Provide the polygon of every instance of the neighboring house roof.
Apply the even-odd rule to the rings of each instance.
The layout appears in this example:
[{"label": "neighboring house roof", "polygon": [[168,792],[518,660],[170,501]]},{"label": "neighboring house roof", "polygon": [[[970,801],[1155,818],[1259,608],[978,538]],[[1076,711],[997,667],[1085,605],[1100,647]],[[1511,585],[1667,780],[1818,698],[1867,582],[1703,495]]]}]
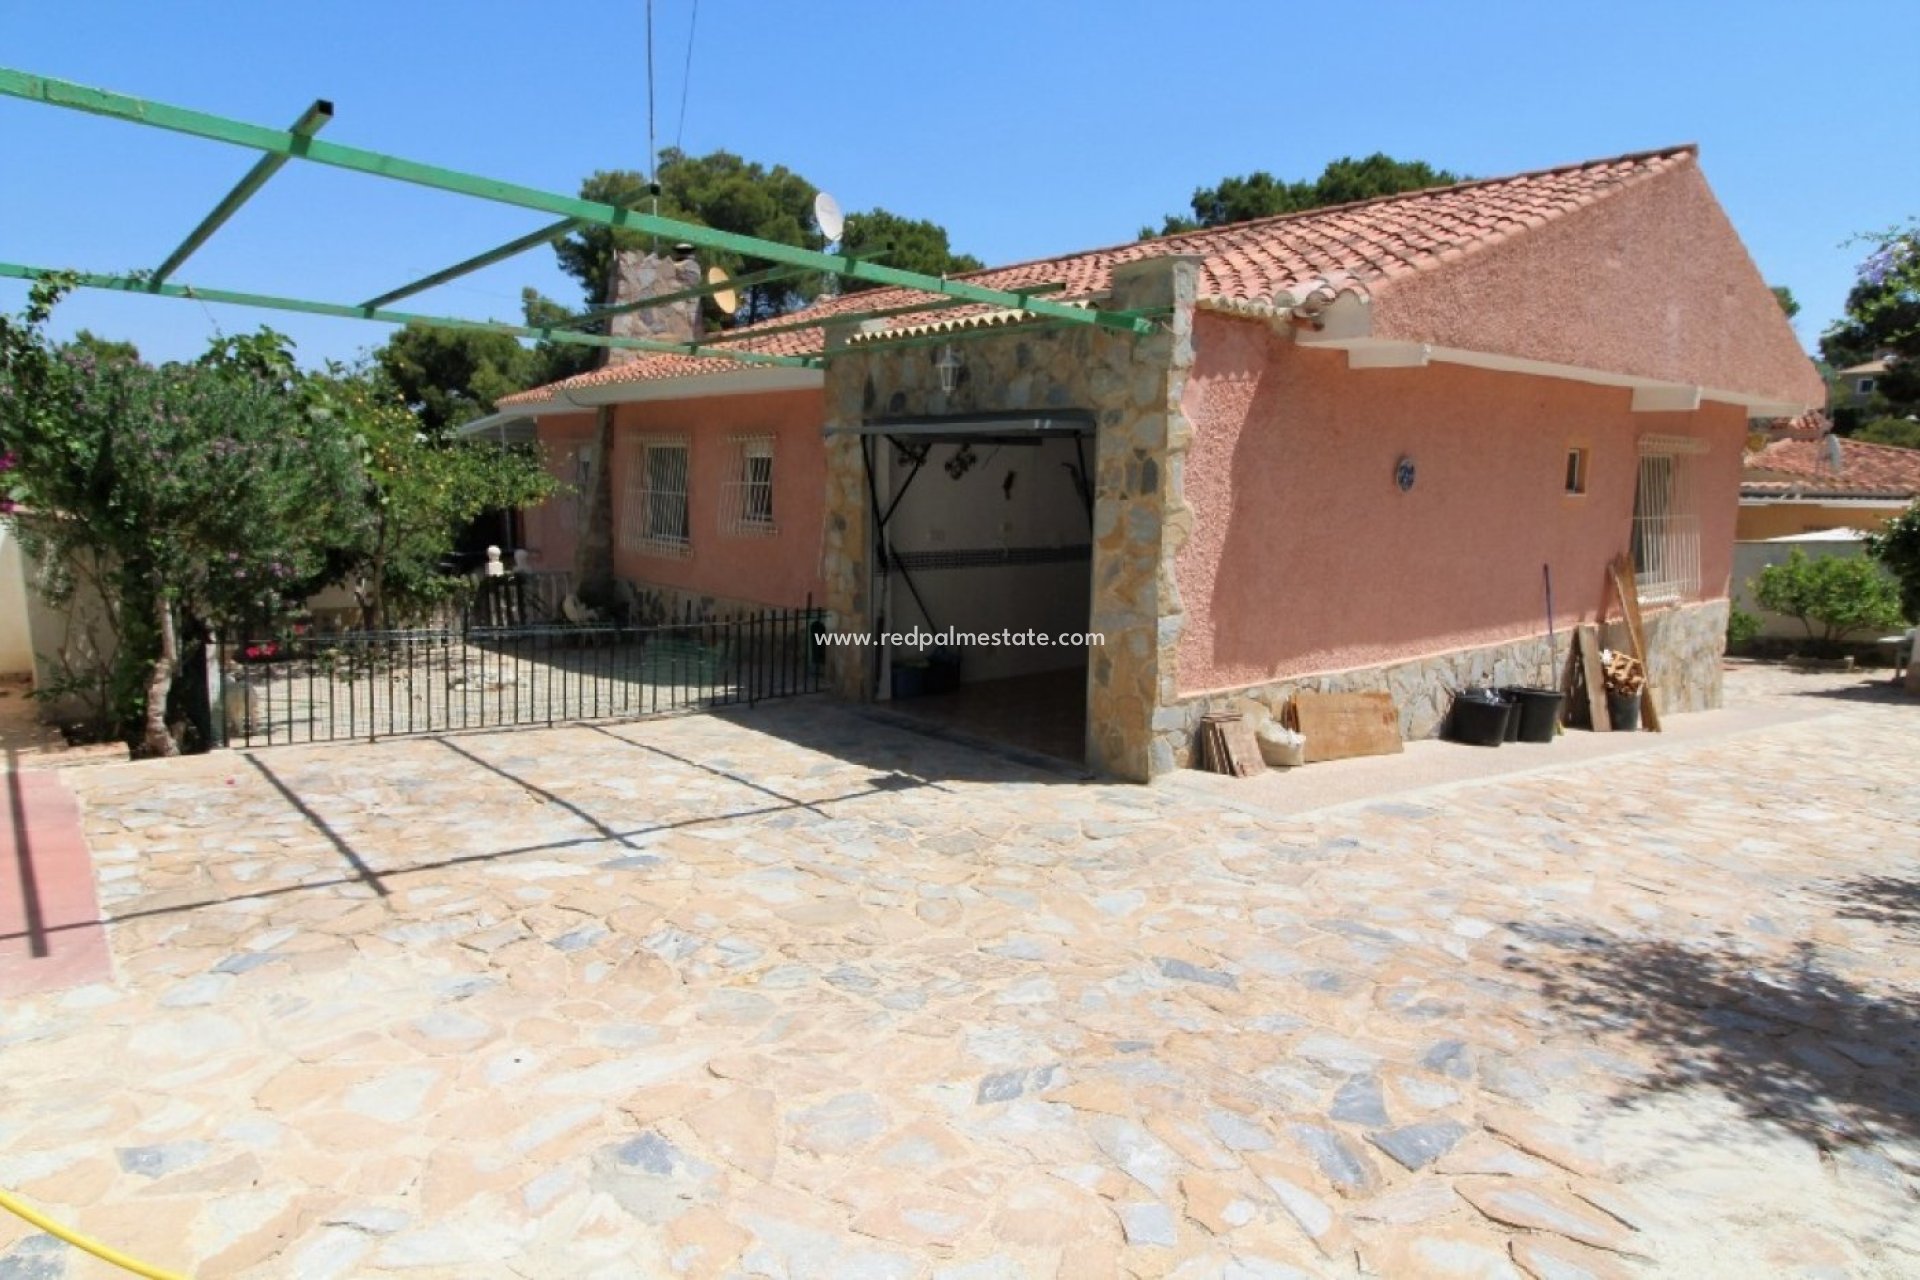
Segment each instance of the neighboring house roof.
[{"label": "neighboring house roof", "polygon": [[1834,497],[1843,499],[1876,498],[1910,500],[1920,496],[1920,450],[1858,441],[1832,434],[1818,439],[1780,439],[1745,457],[1741,497],[1765,499]]},{"label": "neighboring house roof", "polygon": [[1814,409],[1789,419],[1776,419],[1765,424],[1764,429],[1772,440],[1816,440],[1824,438],[1832,432],[1832,422],[1824,410]]},{"label": "neighboring house roof", "polygon": [[1880,358],[1839,370],[1839,375],[1868,375],[1885,373],[1888,368],[1888,359]]},{"label": "neighboring house roof", "polygon": [[[1200,259],[1198,301],[1213,308],[1252,314],[1274,310],[1276,295],[1303,296],[1326,286],[1369,294],[1395,281],[1436,272],[1473,254],[1527,235],[1661,174],[1696,167],[1695,149],[1688,145],[1430,189],[1101,248],[969,273],[961,279],[1004,290],[1048,284],[1059,286],[1055,301],[1085,301],[1109,290],[1117,266],[1158,257],[1186,254]],[[721,356],[650,355],[502,399],[502,407],[526,406],[564,397],[567,390],[688,377],[741,366]],[[806,318],[822,320],[925,300],[925,294],[882,287],[817,303],[780,323]],[[773,354],[813,354],[823,350],[823,330],[810,327],[726,344]],[[979,307],[897,319],[896,330],[957,324]],[[1790,369],[1778,382],[1793,382],[1799,371]],[[1805,403],[1812,397],[1795,394],[1784,398]],[[1663,282],[1635,281],[1643,289]],[[1809,364],[1805,380],[1816,383]]]}]

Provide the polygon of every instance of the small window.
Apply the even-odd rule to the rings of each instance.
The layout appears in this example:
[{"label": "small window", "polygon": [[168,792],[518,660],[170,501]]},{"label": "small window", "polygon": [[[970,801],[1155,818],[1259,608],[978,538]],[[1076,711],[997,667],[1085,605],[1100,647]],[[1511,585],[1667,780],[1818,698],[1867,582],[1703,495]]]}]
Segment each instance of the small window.
[{"label": "small window", "polygon": [[1876,389],[1876,379],[1872,377],[1862,377],[1857,380],[1856,387],[1857,394],[1865,395],[1870,394]]},{"label": "small window", "polygon": [[766,536],[776,533],[773,484],[774,442],[772,436],[737,436],[729,440],[729,467],[722,507],[722,528],[725,533],[737,536]]},{"label": "small window", "polygon": [[690,548],[690,529],[688,491],[688,446],[684,440],[642,440],[627,470],[625,510],[621,514],[622,541],[629,549],[671,555],[685,555]]},{"label": "small window", "polygon": [[1575,447],[1567,449],[1564,482],[1564,492],[1569,495],[1582,495],[1587,492],[1588,474],[1588,449]]}]

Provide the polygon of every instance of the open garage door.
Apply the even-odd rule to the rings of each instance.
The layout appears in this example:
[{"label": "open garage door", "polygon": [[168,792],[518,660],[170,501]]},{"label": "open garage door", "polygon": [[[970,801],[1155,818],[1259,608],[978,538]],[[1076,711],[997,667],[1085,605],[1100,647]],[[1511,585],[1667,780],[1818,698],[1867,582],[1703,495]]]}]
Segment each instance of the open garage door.
[{"label": "open garage door", "polygon": [[1071,762],[1084,760],[1091,564],[1093,418],[1088,413],[881,420],[862,427],[872,501],[874,591],[882,643],[876,646],[875,696],[898,712]]}]

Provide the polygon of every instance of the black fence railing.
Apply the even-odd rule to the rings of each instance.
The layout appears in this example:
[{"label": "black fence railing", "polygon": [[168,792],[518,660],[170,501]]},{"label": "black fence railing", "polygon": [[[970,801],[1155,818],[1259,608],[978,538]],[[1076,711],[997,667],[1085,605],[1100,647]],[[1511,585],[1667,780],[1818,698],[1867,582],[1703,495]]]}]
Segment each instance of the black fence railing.
[{"label": "black fence railing", "polygon": [[211,711],[228,745],[238,747],[383,738],[391,736],[623,718],[741,704],[817,692],[822,686],[822,613],[810,606],[707,621],[692,617],[639,628],[611,623],[494,625],[504,611],[469,612],[457,626],[374,632],[356,630],[322,635],[290,624],[220,642],[218,686],[210,690]]}]

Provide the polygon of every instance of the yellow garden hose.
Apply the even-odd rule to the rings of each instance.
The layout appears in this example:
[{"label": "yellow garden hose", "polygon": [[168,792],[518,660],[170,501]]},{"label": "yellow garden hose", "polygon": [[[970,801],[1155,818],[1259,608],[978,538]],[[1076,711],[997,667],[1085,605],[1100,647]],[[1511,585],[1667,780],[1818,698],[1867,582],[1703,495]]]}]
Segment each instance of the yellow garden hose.
[{"label": "yellow garden hose", "polygon": [[133,1274],[153,1280],[190,1280],[182,1273],[166,1270],[134,1259],[110,1247],[63,1226],[44,1216],[5,1191],[0,1191],[0,1206],[35,1226],[75,1247]]}]

